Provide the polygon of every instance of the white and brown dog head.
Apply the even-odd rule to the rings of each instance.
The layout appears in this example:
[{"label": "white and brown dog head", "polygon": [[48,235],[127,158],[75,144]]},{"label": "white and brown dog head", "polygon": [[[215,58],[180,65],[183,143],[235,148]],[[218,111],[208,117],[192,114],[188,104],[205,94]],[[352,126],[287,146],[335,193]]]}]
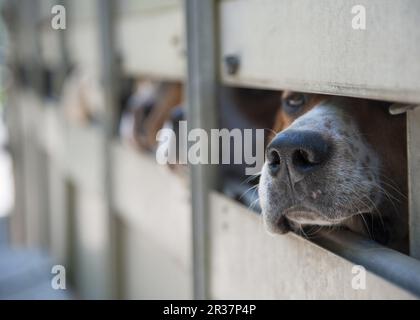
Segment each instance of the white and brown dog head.
[{"label": "white and brown dog head", "polygon": [[403,195],[407,194],[406,177],[405,119],[401,116],[391,116],[383,103],[365,100],[290,92],[283,92],[281,108],[277,116],[275,131],[278,132],[266,148],[266,162],[263,168],[260,181],[259,194],[265,224],[271,232],[284,233],[290,230],[297,231],[309,225],[328,226],[345,226],[357,232],[369,234],[379,241],[385,243],[393,243],[400,242],[406,232],[406,215],[407,205]]}]

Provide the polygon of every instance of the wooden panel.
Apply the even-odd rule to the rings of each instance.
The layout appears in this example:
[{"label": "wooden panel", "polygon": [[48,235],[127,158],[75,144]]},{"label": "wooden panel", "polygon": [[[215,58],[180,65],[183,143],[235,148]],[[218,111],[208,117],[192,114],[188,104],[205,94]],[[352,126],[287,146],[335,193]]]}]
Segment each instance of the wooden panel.
[{"label": "wooden panel", "polygon": [[91,190],[100,193],[104,191],[104,180],[103,173],[105,172],[103,154],[104,156],[104,137],[101,133],[99,128],[93,127],[85,127],[72,124],[68,124],[67,129],[66,143],[67,151],[65,155],[65,165],[71,178],[79,186],[81,186],[85,189]]},{"label": "wooden panel", "polygon": [[25,212],[25,196],[24,192],[25,180],[24,170],[23,137],[24,133],[23,128],[22,106],[19,104],[20,98],[20,93],[14,88],[8,93],[8,104],[13,107],[5,109],[7,112],[6,120],[9,131],[9,139],[10,151],[13,163],[12,168],[13,168],[14,200],[13,210],[10,219],[10,240],[13,245],[23,245],[26,239],[25,226],[26,221]]},{"label": "wooden panel", "polygon": [[409,184],[409,204],[410,218],[409,222],[410,228],[410,254],[415,258],[420,259],[420,175],[420,125],[420,108],[413,109],[415,110],[408,111],[407,118],[408,142],[408,166],[409,170],[408,174]]},{"label": "wooden panel", "polygon": [[49,240],[50,240],[49,247],[52,256],[58,263],[65,264],[68,262],[69,246],[68,240],[69,236],[69,220],[68,215],[65,173],[60,163],[49,157],[49,185],[48,189],[49,199]]},{"label": "wooden panel", "polygon": [[157,11],[164,9],[172,8],[180,5],[180,4],[184,0],[128,0],[119,0],[118,3],[118,9],[120,14],[133,14]]},{"label": "wooden panel", "polygon": [[90,21],[91,22],[97,21],[99,17],[98,9],[98,5],[101,0],[93,0],[89,1],[81,0],[65,0],[66,1],[64,4],[66,8],[69,12],[70,17],[70,21],[77,23]]},{"label": "wooden panel", "polygon": [[40,0],[39,3],[39,19],[42,21],[49,19],[54,15],[51,14],[51,10],[54,5],[58,5],[63,3],[60,3],[60,0]]},{"label": "wooden panel", "polygon": [[59,67],[62,59],[60,52],[60,40],[58,36],[57,31],[45,30],[40,34],[41,40],[41,53],[44,64],[50,68],[54,68]]},{"label": "wooden panel", "polygon": [[[220,3],[221,43],[222,59],[228,55],[237,55],[240,60],[239,71],[234,75],[228,75],[222,61],[222,76],[225,83],[234,85],[289,89],[374,98],[411,102],[420,102],[420,65],[417,60],[420,55],[420,29],[417,24],[420,19],[420,2],[413,0],[402,1],[382,0],[359,1],[335,0],[323,0],[319,1],[303,0],[290,1],[282,0],[225,0]],[[358,3],[366,7],[366,30],[353,30],[351,8]]]},{"label": "wooden panel", "polygon": [[177,257],[167,246],[163,246],[159,238],[154,230],[148,231],[143,229],[137,224],[128,224],[122,231],[124,247],[123,254],[123,297],[125,299],[192,299],[192,280],[190,268],[186,267],[186,262],[181,257]]},{"label": "wooden panel", "polygon": [[[141,154],[117,143],[113,147],[113,177],[115,194],[114,195],[116,210],[124,224],[128,226],[129,234],[125,237],[127,253],[126,260],[129,278],[125,283],[133,281],[129,287],[127,294],[131,297],[157,297],[162,298],[170,296],[175,298],[174,293],[178,291],[180,298],[191,297],[192,280],[191,275],[191,214],[189,204],[189,193],[187,185],[187,181],[169,172],[168,168],[158,165],[150,155]],[[185,279],[186,283],[174,280],[169,285],[167,281],[168,277],[179,277]],[[149,280],[142,288],[141,280],[148,277],[157,281],[153,284]],[[159,295],[159,290],[171,285],[166,290]],[[154,290],[147,291],[148,286],[152,286]],[[136,269],[145,271],[140,275]],[[151,248],[147,248],[150,243]]]},{"label": "wooden panel", "polygon": [[75,66],[85,74],[92,75],[95,79],[99,79],[100,75],[100,56],[101,58],[100,48],[98,7],[98,3],[97,0],[89,1],[78,0],[69,2],[68,19],[67,23],[68,27],[66,31],[67,37],[69,54],[71,62],[75,63]]},{"label": "wooden panel", "polygon": [[47,202],[48,196],[46,192],[47,179],[47,166],[46,155],[40,147],[37,130],[42,108],[41,102],[36,95],[29,91],[20,91],[15,107],[20,109],[20,113],[22,124],[22,147],[23,165],[22,169],[24,174],[22,189],[17,189],[16,193],[23,192],[24,196],[23,203],[24,203],[25,231],[28,245],[46,247],[48,243],[48,223]]},{"label": "wooden panel", "polygon": [[113,156],[114,168],[115,204],[119,214],[123,217],[124,221],[132,223],[148,233],[156,234],[157,241],[175,256],[184,261],[185,267],[189,267],[190,251],[190,221],[189,192],[187,186],[187,181],[170,173],[167,167],[157,165],[152,156],[139,153],[129,148],[116,143],[113,148]]},{"label": "wooden panel", "polygon": [[21,0],[18,7],[16,5],[16,11],[12,21],[13,25],[12,31],[14,34],[10,39],[13,46],[13,58],[17,62],[24,63],[26,68],[31,69],[32,72],[36,71],[37,67],[36,63],[39,62],[38,50],[39,36],[37,32],[37,25],[39,17],[39,1]]},{"label": "wooden panel", "polygon": [[[148,76],[171,79],[179,79],[183,78],[185,70],[185,48],[184,25],[183,2],[180,0],[174,1],[158,1],[157,3],[141,1],[140,2],[126,1],[120,4],[121,9],[117,22],[117,40],[121,48],[123,60],[123,68],[126,73],[144,76]],[[132,11],[127,9],[132,7]]]},{"label": "wooden panel", "polygon": [[60,46],[60,37],[63,31],[59,30],[54,30],[51,25],[52,18],[56,15],[51,13],[52,6],[59,4],[57,0],[40,0],[40,11],[41,23],[39,28],[40,46],[42,62],[50,68],[59,67],[62,62],[62,58]]},{"label": "wooden panel", "polygon": [[76,189],[75,206],[74,234],[75,272],[76,289],[83,299],[109,299],[113,297],[111,285],[112,277],[110,266],[110,250],[111,246],[110,242],[109,229],[107,210],[103,196],[93,191],[85,189],[81,185]]},{"label": "wooden panel", "polygon": [[100,55],[99,48],[99,35],[98,30],[94,21],[85,21],[75,24],[71,29],[69,28],[68,38],[69,46],[68,44],[70,60],[76,65],[76,67],[80,70],[96,78],[99,78],[100,71],[99,60]]},{"label": "wooden panel", "polygon": [[61,116],[59,106],[55,104],[47,103],[41,111],[42,113],[37,124],[38,127],[36,131],[41,145],[50,157],[60,163],[64,170],[65,162],[65,157],[67,150],[66,144],[67,140],[66,126]]},{"label": "wooden panel", "polygon": [[[260,216],[218,194],[212,194],[211,221],[211,256],[210,277],[212,298],[220,299],[395,299],[414,298],[411,294],[404,290],[369,272],[366,276],[366,290],[353,290],[351,284],[353,276],[352,271],[353,264],[339,256],[293,234],[281,236],[271,236],[264,229]],[[380,254],[380,248],[371,253]]]}]

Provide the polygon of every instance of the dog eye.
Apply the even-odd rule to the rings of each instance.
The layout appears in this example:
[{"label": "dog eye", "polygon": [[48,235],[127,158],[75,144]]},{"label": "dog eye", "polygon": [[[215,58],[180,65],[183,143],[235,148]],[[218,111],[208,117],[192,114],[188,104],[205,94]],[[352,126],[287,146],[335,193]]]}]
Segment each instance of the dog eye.
[{"label": "dog eye", "polygon": [[306,102],[305,95],[300,93],[293,93],[285,98],[283,102],[283,107],[286,112],[292,114],[297,112],[301,110],[301,109],[305,104]]}]

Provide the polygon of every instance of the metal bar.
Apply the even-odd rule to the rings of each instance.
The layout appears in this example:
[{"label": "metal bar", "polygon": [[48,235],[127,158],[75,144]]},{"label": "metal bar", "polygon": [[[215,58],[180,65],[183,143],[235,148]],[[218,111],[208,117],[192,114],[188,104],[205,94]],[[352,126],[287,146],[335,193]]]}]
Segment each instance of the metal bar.
[{"label": "metal bar", "polygon": [[355,264],[361,265],[371,272],[420,297],[420,263],[418,260],[391,249],[384,247],[377,243],[371,240],[355,234],[349,231],[341,230],[338,232],[323,232],[321,236],[312,240],[313,242],[334,253],[346,259]]},{"label": "metal bar", "polygon": [[[217,99],[217,88],[216,35],[216,5],[214,0],[187,0],[186,5],[188,68],[187,93],[188,113],[188,121],[189,129],[200,128],[208,131],[217,127],[216,103]],[[216,185],[217,175],[216,168],[209,165],[190,165],[191,183],[193,255],[193,290],[195,299],[204,299],[209,297],[208,273],[209,259],[209,231],[208,226],[209,204],[209,193]]]},{"label": "metal bar", "polygon": [[102,73],[101,78],[105,92],[106,104],[106,114],[103,122],[105,130],[109,138],[113,137],[116,131],[117,119],[118,95],[120,90],[119,85],[120,74],[115,39],[115,24],[116,2],[113,0],[102,0],[98,2],[99,8],[100,38],[102,54],[101,65]]},{"label": "metal bar", "polygon": [[409,198],[409,211],[410,255],[420,260],[420,125],[419,127],[420,119],[420,108],[407,111],[407,144],[408,150],[407,154],[408,160],[408,176]]},{"label": "metal bar", "polygon": [[112,170],[113,166],[111,150],[111,142],[115,132],[117,113],[119,86],[119,72],[117,66],[117,57],[115,43],[115,6],[116,4],[114,0],[103,0],[98,1],[99,19],[99,28],[101,51],[101,71],[102,69],[101,79],[105,96],[105,113],[102,118],[103,131],[104,137],[103,141],[104,159],[104,170],[103,174],[104,182],[104,190],[107,212],[107,221],[109,236],[109,249],[108,253],[109,273],[110,276],[108,285],[110,297],[117,297],[119,292],[118,270],[117,247],[117,220],[114,214],[114,208]]}]

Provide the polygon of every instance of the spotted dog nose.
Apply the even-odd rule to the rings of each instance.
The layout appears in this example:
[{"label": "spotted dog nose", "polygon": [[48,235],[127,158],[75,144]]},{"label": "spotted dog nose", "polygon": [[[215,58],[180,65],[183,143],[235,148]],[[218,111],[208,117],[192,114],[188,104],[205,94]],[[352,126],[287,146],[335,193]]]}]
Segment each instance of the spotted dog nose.
[{"label": "spotted dog nose", "polygon": [[282,177],[288,173],[293,184],[301,180],[307,175],[315,171],[324,165],[328,159],[331,151],[331,144],[320,134],[313,131],[287,130],[276,135],[267,147],[266,152],[266,156],[268,164],[269,172],[272,176]]}]

